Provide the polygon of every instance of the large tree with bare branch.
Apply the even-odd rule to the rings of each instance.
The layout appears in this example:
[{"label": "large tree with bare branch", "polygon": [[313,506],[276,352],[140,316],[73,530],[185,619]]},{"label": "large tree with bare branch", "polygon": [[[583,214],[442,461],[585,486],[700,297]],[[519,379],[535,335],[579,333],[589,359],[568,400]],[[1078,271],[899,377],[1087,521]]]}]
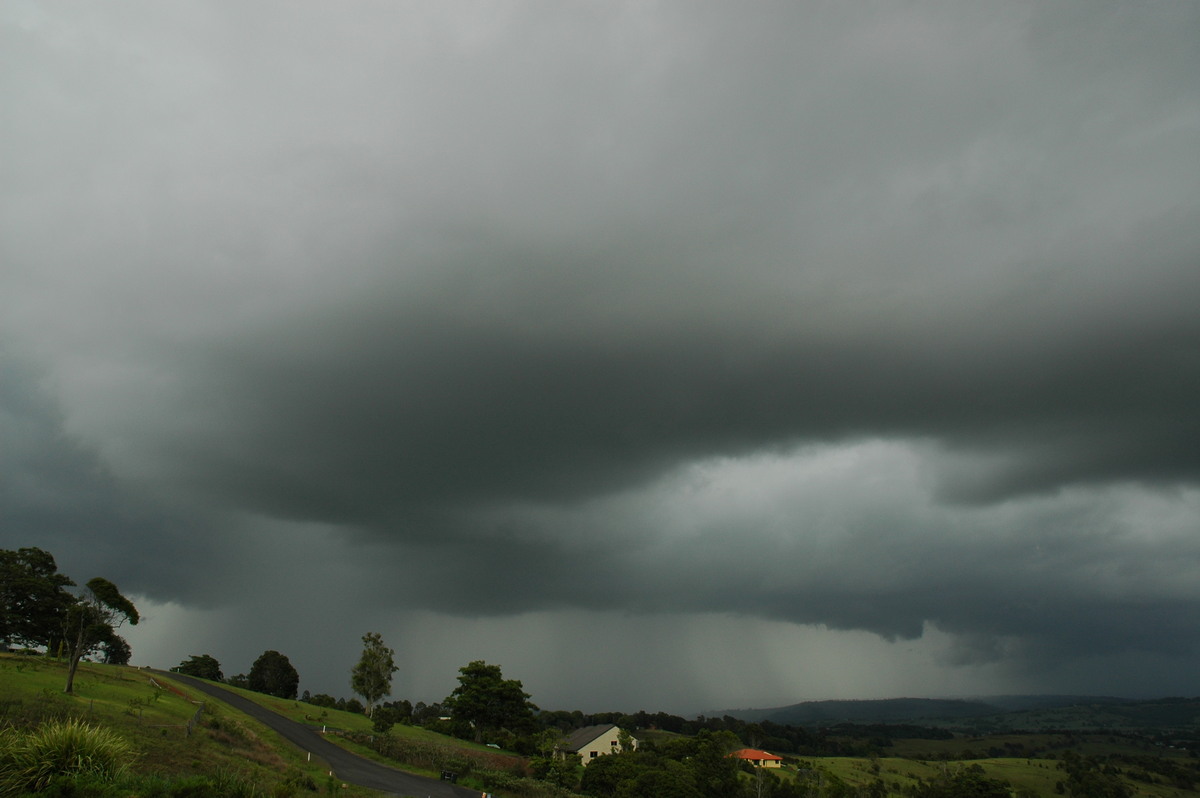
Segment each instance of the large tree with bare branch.
[{"label": "large tree with bare branch", "polygon": [[116,636],[116,630],[127,621],[135,626],[141,618],[132,602],[124,596],[112,582],[99,576],[88,581],[84,590],[67,612],[63,632],[63,641],[69,661],[66,685],[63,691],[69,694],[73,692],[73,684],[78,664],[82,657],[112,642]]}]

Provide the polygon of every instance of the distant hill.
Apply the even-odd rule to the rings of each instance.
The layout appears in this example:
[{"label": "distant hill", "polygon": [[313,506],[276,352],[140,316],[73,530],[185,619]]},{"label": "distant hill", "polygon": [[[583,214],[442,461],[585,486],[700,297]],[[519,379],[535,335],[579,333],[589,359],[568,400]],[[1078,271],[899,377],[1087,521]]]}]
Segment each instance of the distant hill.
[{"label": "distant hill", "polygon": [[998,707],[1005,711],[1017,711],[1047,709],[1074,706],[1088,706],[1138,703],[1136,699],[1102,696],[1068,695],[997,695],[978,697],[974,699]]},{"label": "distant hill", "polygon": [[1200,729],[1200,698],[1171,698],[1140,700],[1109,697],[1062,695],[1008,695],[960,699],[925,699],[839,700],[806,702],[779,708],[724,711],[715,715],[727,715],[751,722],[769,721],[784,725],[815,727],[851,723],[916,724],[964,730],[984,731],[1069,729],[1073,730]]},{"label": "distant hill", "polygon": [[1125,700],[1090,697],[1079,697],[1074,703],[1042,706],[1006,712],[998,715],[944,722],[937,725],[965,730],[994,732],[1013,731],[1044,731],[1048,730],[1169,732],[1188,731],[1193,735],[1200,730],[1200,698],[1169,698],[1145,700]]},{"label": "distant hill", "polygon": [[823,726],[841,723],[911,723],[926,722],[932,719],[958,719],[992,715],[1006,711],[999,706],[977,700],[900,698],[873,700],[833,700],[805,702],[781,708],[750,710],[732,710],[720,713],[751,722],[769,721],[783,725],[804,726]]}]

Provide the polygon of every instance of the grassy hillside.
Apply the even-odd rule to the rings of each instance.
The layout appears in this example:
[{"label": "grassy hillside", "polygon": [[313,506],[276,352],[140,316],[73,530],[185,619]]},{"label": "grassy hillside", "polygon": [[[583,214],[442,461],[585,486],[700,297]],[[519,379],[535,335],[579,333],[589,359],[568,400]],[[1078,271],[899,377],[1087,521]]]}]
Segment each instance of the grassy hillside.
[{"label": "grassy hillside", "polygon": [[[326,763],[307,757],[273,731],[226,704],[161,674],[131,668],[82,663],[75,681],[76,695],[63,695],[66,664],[47,658],[0,654],[0,728],[32,729],[48,721],[72,718],[113,729],[139,752],[132,769],[135,774],[165,779],[214,778],[255,786],[263,795],[280,796],[313,794],[334,789],[344,797],[379,795],[375,791],[340,784],[329,777]],[[320,707],[221,685],[227,689],[300,723],[327,726],[330,740],[365,757],[436,779],[444,769],[464,774],[463,786],[485,785],[490,774],[524,774],[524,760],[512,754],[470,742],[456,740],[423,728],[396,726],[386,738],[373,734],[371,721],[361,714]],[[382,756],[378,749],[386,750],[392,757]]]},{"label": "grassy hillside", "polygon": [[[255,785],[268,795],[288,795],[328,786],[329,778],[322,762],[311,761],[269,729],[221,703],[138,669],[82,663],[75,681],[75,695],[62,694],[66,676],[66,664],[46,658],[0,655],[0,728],[31,729],[47,721],[73,718],[111,729],[132,744],[137,754],[131,770],[138,775],[175,779],[211,777]],[[350,788],[343,790],[344,795],[374,795],[372,791]],[[203,712],[196,713],[203,701]]]},{"label": "grassy hillside", "polygon": [[[1063,794],[1058,786],[1066,777],[1054,759],[986,758],[968,761],[944,762],[892,757],[870,758],[837,757],[804,758],[785,770],[784,777],[829,790],[832,784],[840,782],[850,787],[871,789],[873,785],[882,785],[883,795],[905,795],[922,781],[931,782],[941,777],[974,768],[986,777],[1009,782],[1016,796],[1036,796],[1040,798],[1055,798]],[[1127,775],[1119,777],[1135,798],[1195,798],[1200,792],[1175,786],[1170,779],[1160,774],[1144,773],[1141,779]]]},{"label": "grassy hillside", "polygon": [[526,769],[524,757],[479,743],[453,738],[425,728],[396,724],[384,738],[374,733],[371,720],[363,714],[315,706],[292,699],[283,699],[249,690],[220,685],[226,689],[296,722],[325,728],[330,733],[327,739],[356,754],[415,774],[437,779],[442,771],[449,770],[463,775],[463,786],[478,787],[482,790],[490,786],[486,773],[525,775]]}]

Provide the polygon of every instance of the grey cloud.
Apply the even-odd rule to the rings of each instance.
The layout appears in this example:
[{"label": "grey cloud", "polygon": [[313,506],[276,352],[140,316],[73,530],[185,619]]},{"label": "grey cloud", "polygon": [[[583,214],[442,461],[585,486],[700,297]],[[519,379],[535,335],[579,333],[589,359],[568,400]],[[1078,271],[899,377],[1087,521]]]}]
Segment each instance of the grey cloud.
[{"label": "grey cloud", "polygon": [[[646,495],[607,501],[570,514],[516,509],[489,526],[486,516],[470,526],[471,539],[401,549],[412,570],[404,585],[390,590],[407,607],[432,595],[443,612],[504,615],[551,608],[608,609],[616,594],[622,607],[639,614],[729,613],[844,629],[866,629],[892,640],[922,638],[930,624],[961,639],[957,662],[989,662],[998,657],[1042,663],[1139,651],[1184,658],[1195,652],[1197,593],[1189,577],[1200,558],[1194,539],[1195,494],[1142,499],[1140,489],[1128,488],[1106,495],[1095,489],[1077,489],[1062,497],[1010,501],[998,506],[941,507],[922,501],[908,477],[889,487],[878,484],[907,462],[893,444],[880,454],[861,446],[855,471],[833,478],[806,478],[802,471],[764,493],[745,475],[725,475],[695,495],[706,506],[715,490],[737,508],[753,495],[751,509],[696,508],[697,523],[686,520],[691,501],[685,480],[664,485]],[[457,586],[448,594],[436,591],[450,580]],[[823,454],[808,466],[819,471]]]},{"label": "grey cloud", "polygon": [[[606,606],[618,584],[621,608],[641,614],[731,613],[915,639],[934,627],[960,639],[962,661],[1183,653],[1195,646],[1195,594],[1160,585],[1178,563],[1192,563],[1200,444],[1199,277],[1196,8],[1083,3],[864,9],[764,3],[754,14],[720,3],[560,7],[549,4],[362,6],[332,17],[318,5],[266,4],[231,9],[131,7],[114,16],[80,6],[10,9],[0,21],[0,91],[14,110],[0,196],[0,335],[47,379],[20,372],[3,384],[7,440],[4,544],[77,545],[80,527],[99,531],[110,566],[154,596],[189,602],[252,601],[248,570],[286,541],[321,539],[322,560],[343,566],[374,553],[359,580],[398,605],[489,616]],[[812,465],[834,451],[863,458],[828,484],[808,471],[766,495],[740,492],[739,469],[690,489],[680,481],[700,464],[787,460]],[[877,497],[857,487],[917,472]],[[910,457],[862,455],[874,440]]]},{"label": "grey cloud", "polygon": [[0,350],[0,513],[0,544],[6,547],[39,546],[52,552],[61,570],[81,584],[95,575],[104,575],[125,588],[154,596],[174,595],[203,603],[213,601],[192,565],[213,557],[210,538],[196,519],[188,519],[151,495],[135,493],[120,483],[94,451],[68,430],[62,413],[47,390],[47,374],[24,359]]},{"label": "grey cloud", "polygon": [[[1192,315],[1151,319],[1096,318],[1060,337],[1051,330],[1007,330],[1012,321],[1000,312],[982,323],[929,332],[886,323],[872,342],[830,333],[797,320],[784,340],[772,340],[750,319],[612,335],[563,320],[576,297],[550,294],[534,309],[486,309],[514,322],[459,317],[453,296],[407,301],[351,317],[308,316],[257,343],[240,336],[237,354],[214,363],[190,389],[233,411],[221,416],[222,431],[204,429],[189,481],[217,480],[220,492],[242,491],[253,509],[294,504],[291,496],[308,496],[320,521],[371,522],[371,513],[412,505],[495,501],[505,497],[542,501],[593,496],[632,484],[685,459],[706,454],[741,454],[782,441],[838,439],[862,435],[920,436],[1008,457],[1008,466],[976,488],[949,483],[953,495],[995,496],[1097,480],[1192,481],[1196,477],[1194,407],[1198,394],[1186,353],[1199,342]],[[554,319],[545,333],[536,329],[546,316]]]}]

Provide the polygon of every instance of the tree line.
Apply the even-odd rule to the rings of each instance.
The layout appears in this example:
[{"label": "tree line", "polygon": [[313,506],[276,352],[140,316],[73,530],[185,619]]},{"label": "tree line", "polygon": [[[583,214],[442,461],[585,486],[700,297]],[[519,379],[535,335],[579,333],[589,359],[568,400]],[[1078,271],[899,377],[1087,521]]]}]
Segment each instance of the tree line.
[{"label": "tree line", "polygon": [[[377,731],[385,732],[396,724],[442,725],[441,731],[481,743],[486,735],[502,734],[511,742],[534,735],[540,729],[534,714],[537,710],[519,680],[504,679],[500,666],[476,660],[460,669],[457,687],[442,702],[429,705],[419,701],[415,706],[406,700],[387,702],[381,700],[390,695],[393,675],[397,669],[394,663],[394,650],[386,646],[380,633],[370,632],[362,637],[363,647],[359,660],[351,669],[350,686],[357,698],[345,699],[305,691],[300,700],[317,707],[332,708],[365,714],[371,717]],[[248,675],[240,674],[225,680],[219,661],[210,654],[192,655],[170,670],[186,675],[218,681],[286,699],[296,699],[300,676],[286,656],[272,650],[263,653],[253,664]]]}]

